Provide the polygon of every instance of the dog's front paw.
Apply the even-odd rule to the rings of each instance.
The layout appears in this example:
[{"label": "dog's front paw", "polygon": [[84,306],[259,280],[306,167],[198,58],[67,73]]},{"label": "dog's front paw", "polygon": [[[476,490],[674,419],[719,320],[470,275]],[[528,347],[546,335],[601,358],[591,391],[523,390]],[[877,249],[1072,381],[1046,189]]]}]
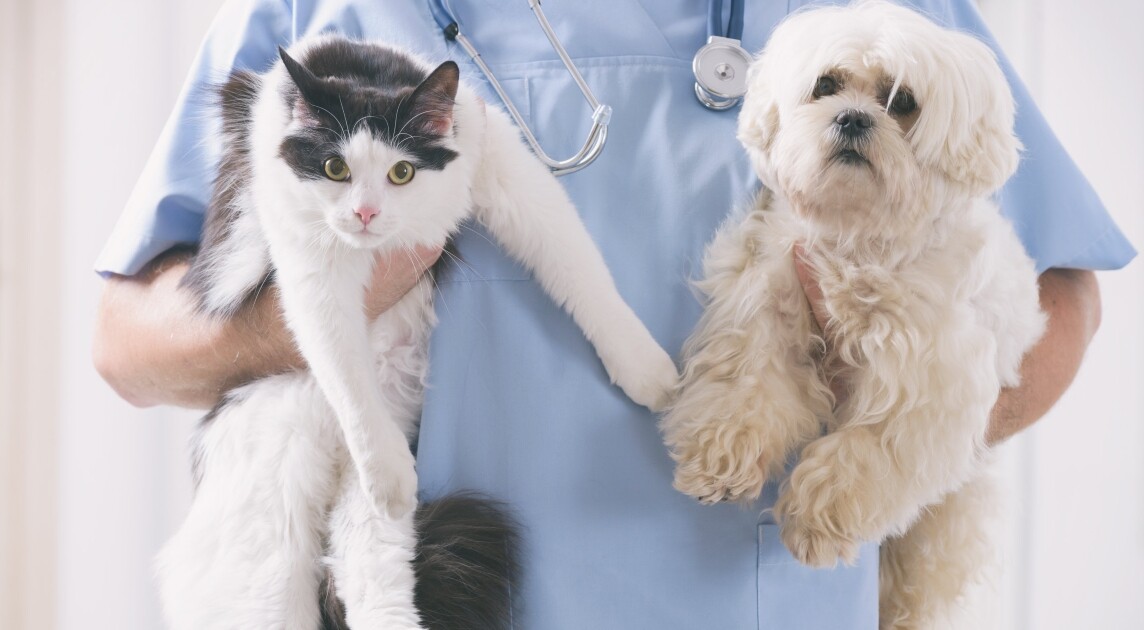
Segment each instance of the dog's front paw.
[{"label": "dog's front paw", "polygon": [[673,486],[679,491],[699,499],[702,503],[711,504],[723,501],[748,501],[758,497],[766,480],[766,469],[761,437],[758,431],[749,425],[732,422],[705,425],[680,439],[672,440],[672,456],[677,463]]},{"label": "dog's front paw", "polygon": [[782,521],[781,536],[784,544],[794,557],[804,565],[819,568],[832,568],[840,561],[851,566],[856,562],[859,551],[859,543],[832,529],[829,525],[806,515],[784,517]]},{"label": "dog's front paw", "polygon": [[793,472],[787,488],[779,498],[774,508],[775,515],[782,527],[782,537],[784,544],[795,558],[805,565],[822,568],[833,567],[840,561],[851,566],[856,561],[859,549],[859,537],[856,533],[863,528],[864,513],[847,479],[838,479],[836,470],[829,466],[813,467],[816,462],[811,458],[800,463]]}]

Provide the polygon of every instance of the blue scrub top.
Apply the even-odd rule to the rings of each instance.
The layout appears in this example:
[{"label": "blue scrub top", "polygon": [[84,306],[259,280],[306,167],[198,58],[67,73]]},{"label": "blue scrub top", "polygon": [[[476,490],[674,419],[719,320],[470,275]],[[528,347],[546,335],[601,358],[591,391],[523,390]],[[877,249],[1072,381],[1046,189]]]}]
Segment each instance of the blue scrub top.
[{"label": "blue scrub top", "polygon": [[[857,566],[829,571],[804,569],[783,549],[768,511],[776,490],[770,485],[755,507],[702,506],[671,489],[672,469],[652,416],[613,387],[584,336],[514,261],[507,259],[478,229],[462,231],[455,244],[466,264],[447,267],[442,275],[418,457],[422,494],[432,497],[460,488],[476,488],[511,502],[526,528],[525,578],[515,627],[527,629],[856,629],[877,627],[877,552],[867,545]],[[687,283],[698,274],[704,245],[733,206],[749,201],[757,183],[735,137],[735,110],[717,114],[701,107],[692,90],[691,57],[706,41],[706,4],[692,0],[549,0],[545,12],[597,97],[614,108],[608,144],[595,164],[562,180],[606,258],[624,297],[670,353],[677,356],[701,309]],[[456,59],[466,80],[497,101],[463,51],[443,39],[425,0],[234,0],[226,5],[210,31],[171,119],[97,265],[98,271],[130,274],[173,245],[197,242],[219,147],[202,140],[213,118],[205,91],[234,68],[266,69],[276,58],[276,46],[327,29],[402,45],[432,60]],[[1117,268],[1135,254],[1058,142],[1004,60],[1018,103],[1018,133],[1027,150],[1019,171],[1001,195],[1004,208],[1039,267]],[[451,0],[453,14],[500,79],[549,154],[561,158],[577,151],[589,127],[589,110],[522,0]],[[774,25],[800,2],[748,2],[744,46],[759,51]],[[969,0],[931,0],[918,4],[937,21],[976,33],[993,43]]]}]

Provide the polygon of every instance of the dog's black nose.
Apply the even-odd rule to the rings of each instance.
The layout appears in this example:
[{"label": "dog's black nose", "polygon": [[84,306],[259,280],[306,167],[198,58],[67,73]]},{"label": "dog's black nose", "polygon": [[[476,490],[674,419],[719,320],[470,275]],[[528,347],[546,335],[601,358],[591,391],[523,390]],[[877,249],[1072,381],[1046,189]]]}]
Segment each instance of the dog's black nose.
[{"label": "dog's black nose", "polygon": [[867,133],[869,129],[874,123],[873,118],[868,114],[860,110],[854,109],[847,109],[839,113],[834,120],[835,124],[839,127],[839,131],[846,136],[853,138],[859,137]]}]

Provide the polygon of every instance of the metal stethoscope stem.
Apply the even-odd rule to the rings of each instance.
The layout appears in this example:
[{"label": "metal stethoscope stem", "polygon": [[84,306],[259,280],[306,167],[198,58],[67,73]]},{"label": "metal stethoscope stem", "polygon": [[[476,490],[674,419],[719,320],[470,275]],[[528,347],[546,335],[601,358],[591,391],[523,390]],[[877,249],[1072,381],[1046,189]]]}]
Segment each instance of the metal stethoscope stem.
[{"label": "metal stethoscope stem", "polygon": [[607,130],[612,110],[608,105],[602,104],[596,98],[553,31],[540,6],[540,0],[528,0],[531,9],[550,43],[573,78],[592,110],[592,127],[583,145],[575,155],[563,160],[552,159],[542,148],[524,119],[479,53],[470,41],[461,31],[458,23],[444,7],[445,0],[437,0],[430,3],[435,19],[442,28],[447,39],[455,41],[464,49],[488,80],[538,158],[557,176],[575,172],[587,166],[599,156],[607,139]]},{"label": "metal stethoscope stem", "polygon": [[742,47],[741,42],[744,19],[744,0],[731,0],[729,21],[723,29],[723,0],[710,0],[708,18],[708,43],[697,52],[693,60],[693,70],[696,80],[694,87],[696,96],[705,107],[717,111],[728,110],[738,105],[746,91],[746,79],[751,57]]}]

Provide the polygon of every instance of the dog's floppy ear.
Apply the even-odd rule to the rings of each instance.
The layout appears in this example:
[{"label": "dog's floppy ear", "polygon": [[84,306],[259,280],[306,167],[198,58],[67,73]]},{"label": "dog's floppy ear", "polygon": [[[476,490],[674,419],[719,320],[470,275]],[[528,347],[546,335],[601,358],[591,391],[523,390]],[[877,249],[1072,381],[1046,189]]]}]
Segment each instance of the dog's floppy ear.
[{"label": "dog's floppy ear", "polygon": [[747,150],[757,174],[766,183],[766,165],[769,161],[769,153],[780,124],[778,105],[769,84],[770,80],[767,56],[764,55],[751,64],[748,74],[748,89],[738,119],[737,138]]},{"label": "dog's floppy ear", "polygon": [[977,196],[990,195],[1001,187],[1016,170],[1021,146],[1013,131],[1015,107],[1011,91],[992,51],[983,43],[969,35],[956,32],[947,32],[948,41],[943,54],[934,55],[930,60],[936,67],[929,70],[929,94],[922,106],[923,114],[913,132],[919,158],[935,164],[952,180],[965,185]]}]

